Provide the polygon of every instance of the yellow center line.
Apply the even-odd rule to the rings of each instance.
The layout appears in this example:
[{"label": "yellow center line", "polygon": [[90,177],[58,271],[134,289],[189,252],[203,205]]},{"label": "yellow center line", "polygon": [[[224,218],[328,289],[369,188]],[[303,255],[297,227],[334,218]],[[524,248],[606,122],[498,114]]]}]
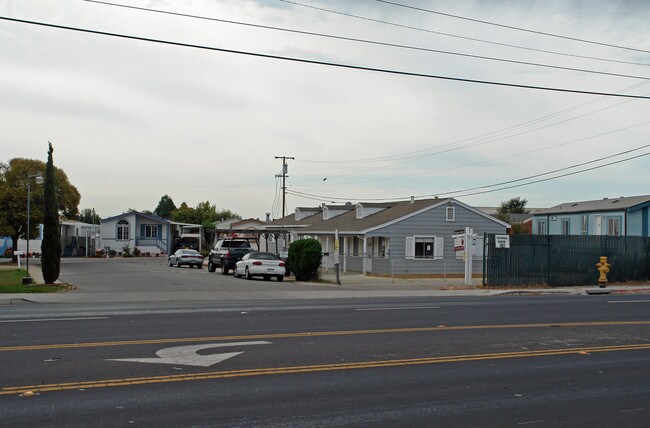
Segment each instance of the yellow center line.
[{"label": "yellow center line", "polygon": [[417,327],[409,328],[350,330],[314,332],[275,333],[265,334],[220,336],[153,339],[122,341],[92,342],[34,345],[12,346],[6,346],[0,347],[0,352],[55,349],[81,348],[121,346],[200,342],[217,341],[247,340],[331,336],[403,333],[436,332],[441,331],[476,330],[501,329],[532,328],[565,327],[621,326],[642,325],[650,325],[650,321],[618,321],[616,322],[581,322],[559,323],[515,324],[491,325],[453,326]]},{"label": "yellow center line", "polygon": [[335,364],[311,365],[267,368],[186,374],[87,381],[6,387],[0,388],[0,395],[4,395],[98,388],[190,381],[208,380],[260,376],[347,370],[420,365],[517,358],[525,358],[576,354],[583,355],[594,353],[646,350],[650,349],[650,344],[629,344],[624,345],[575,348],[565,348],[545,350],[498,353],[476,354],[389,360],[356,362]]}]

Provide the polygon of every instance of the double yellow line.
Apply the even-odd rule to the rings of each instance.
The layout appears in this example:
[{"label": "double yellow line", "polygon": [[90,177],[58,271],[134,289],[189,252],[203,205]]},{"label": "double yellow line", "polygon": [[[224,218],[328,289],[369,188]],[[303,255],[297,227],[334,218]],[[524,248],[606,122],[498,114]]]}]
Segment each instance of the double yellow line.
[{"label": "double yellow line", "polygon": [[528,328],[571,327],[616,326],[650,325],[650,321],[620,321],[616,322],[582,322],[560,323],[512,324],[457,326],[414,327],[410,328],[350,330],[313,332],[274,333],[268,334],[246,335],[218,336],[136,340],[126,341],[92,342],[14,346],[6,346],[0,347],[0,352],[57,349],[67,349],[101,347],[185,343],[243,340],[254,340],[288,338],[335,336],[379,334],[412,333],[469,330],[482,330]]},{"label": "double yellow line", "polygon": [[402,359],[332,364],[266,368],[186,374],[91,381],[20,386],[0,388],[0,395],[8,395],[17,394],[30,395],[45,392],[72,390],[79,390],[95,388],[120,387],[134,385],[155,384],[175,382],[208,380],[260,376],[318,372],[405,366],[502,359],[568,355],[587,355],[593,353],[647,350],[650,349],[650,344],[632,344],[626,345],[576,348],[566,348],[546,350],[448,356],[406,359]]}]

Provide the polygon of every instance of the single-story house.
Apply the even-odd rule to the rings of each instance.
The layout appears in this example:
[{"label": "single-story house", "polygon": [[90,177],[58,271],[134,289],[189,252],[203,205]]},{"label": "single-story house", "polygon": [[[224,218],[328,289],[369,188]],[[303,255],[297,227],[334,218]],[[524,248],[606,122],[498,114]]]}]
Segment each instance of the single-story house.
[{"label": "single-story house", "polygon": [[[107,218],[101,220],[101,234],[103,247],[120,252],[127,246],[132,250],[136,247],[143,253],[160,254],[169,254],[176,250],[182,241],[194,239],[199,250],[201,241],[201,225],[174,222],[154,215],[134,211]],[[198,227],[199,233],[193,233]]]},{"label": "single-story house", "polygon": [[596,200],[564,203],[534,213],[533,226],[533,234],[546,235],[598,235],[621,236],[636,236],[649,237],[650,211],[650,195],[629,197],[607,198]]},{"label": "single-story house", "polygon": [[[469,227],[477,234],[475,259],[482,258],[483,233],[505,234],[510,225],[479,210],[452,198],[415,200],[381,203],[364,203],[337,205],[325,205],[314,207],[297,207],[294,214],[269,222],[266,227],[267,232],[289,233],[292,240],[308,237],[319,239],[323,250],[322,268],[326,270],[333,267],[338,253],[340,266],[343,271],[354,271],[379,274],[418,274],[451,275],[464,273],[464,262],[454,249],[454,240],[452,236]],[[474,263],[474,273],[482,272],[482,263]],[[337,248],[336,235],[339,239]]]}]

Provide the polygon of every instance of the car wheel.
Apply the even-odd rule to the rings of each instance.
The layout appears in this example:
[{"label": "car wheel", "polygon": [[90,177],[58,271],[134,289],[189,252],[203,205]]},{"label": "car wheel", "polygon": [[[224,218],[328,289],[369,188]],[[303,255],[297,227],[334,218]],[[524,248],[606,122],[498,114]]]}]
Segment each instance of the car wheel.
[{"label": "car wheel", "polygon": [[222,275],[228,275],[229,273],[229,269],[225,263],[222,263],[222,265],[221,269]]},{"label": "car wheel", "polygon": [[168,259],[168,263],[169,267],[172,267],[173,265],[172,261],[170,260],[172,259]]},{"label": "car wheel", "polygon": [[202,264],[200,264],[198,265],[195,266],[199,269],[202,269],[203,265],[202,267]]},{"label": "car wheel", "polygon": [[212,261],[213,260],[209,260],[208,264],[208,268],[207,266],[209,272],[215,272],[216,268]]},{"label": "car wheel", "polygon": [[263,275],[263,279],[266,281],[269,281],[271,278],[271,276],[269,275]]},{"label": "car wheel", "polygon": [[176,267],[179,268],[181,267],[181,263],[179,259],[177,259],[176,263]]},{"label": "car wheel", "polygon": [[252,278],[252,276],[249,271],[248,267],[246,267],[245,272],[245,277],[247,280],[251,280]]},{"label": "car wheel", "polygon": [[278,282],[283,282],[284,277],[282,276],[278,276],[277,279]]}]

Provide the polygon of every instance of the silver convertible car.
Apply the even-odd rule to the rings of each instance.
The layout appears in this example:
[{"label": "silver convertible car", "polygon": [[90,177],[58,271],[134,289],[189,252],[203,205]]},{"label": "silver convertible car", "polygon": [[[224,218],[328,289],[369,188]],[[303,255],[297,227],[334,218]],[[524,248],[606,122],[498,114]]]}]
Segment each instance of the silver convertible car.
[{"label": "silver convertible car", "polygon": [[274,276],[278,282],[283,281],[285,274],[285,263],[275,254],[267,252],[250,252],[244,256],[241,260],[236,263],[236,267],[234,271],[234,276],[238,278],[243,277],[250,279],[254,276],[260,276],[269,281]]}]

